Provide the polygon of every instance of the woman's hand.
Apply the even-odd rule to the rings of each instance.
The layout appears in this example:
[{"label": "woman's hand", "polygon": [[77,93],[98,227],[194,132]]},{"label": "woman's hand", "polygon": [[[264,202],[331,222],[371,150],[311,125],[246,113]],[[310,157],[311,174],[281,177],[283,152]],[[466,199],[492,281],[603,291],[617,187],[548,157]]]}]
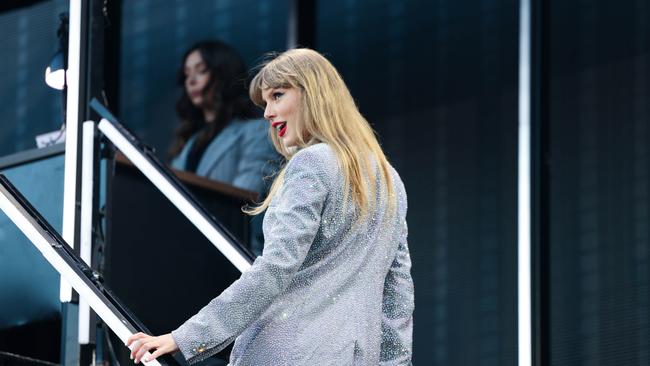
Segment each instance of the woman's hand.
[{"label": "woman's hand", "polygon": [[139,363],[147,351],[155,350],[152,354],[144,359],[145,363],[157,358],[158,356],[178,351],[179,348],[170,333],[156,337],[141,333],[137,333],[128,338],[126,345],[131,348],[131,352],[130,356],[136,364]]}]

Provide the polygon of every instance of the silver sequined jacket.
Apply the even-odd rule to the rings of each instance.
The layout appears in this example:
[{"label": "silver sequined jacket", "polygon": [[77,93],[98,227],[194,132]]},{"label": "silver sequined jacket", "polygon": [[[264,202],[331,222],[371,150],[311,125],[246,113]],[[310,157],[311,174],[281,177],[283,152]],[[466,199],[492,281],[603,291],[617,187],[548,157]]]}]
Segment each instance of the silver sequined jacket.
[{"label": "silver sequined jacket", "polygon": [[388,207],[385,193],[377,195],[377,209],[362,220],[355,220],[355,210],[351,200],[343,202],[343,178],[333,151],[328,145],[321,143],[302,149],[287,164],[284,183],[268,208],[263,225],[265,246],[262,254],[240,278],[176,330],[171,333],[184,357],[191,363],[207,358],[235,340],[230,365],[399,365],[411,363],[414,292],[410,271],[411,263],[407,242],[406,210],[407,206],[406,194],[399,175],[392,169],[393,186],[397,199],[396,215],[385,215]]}]

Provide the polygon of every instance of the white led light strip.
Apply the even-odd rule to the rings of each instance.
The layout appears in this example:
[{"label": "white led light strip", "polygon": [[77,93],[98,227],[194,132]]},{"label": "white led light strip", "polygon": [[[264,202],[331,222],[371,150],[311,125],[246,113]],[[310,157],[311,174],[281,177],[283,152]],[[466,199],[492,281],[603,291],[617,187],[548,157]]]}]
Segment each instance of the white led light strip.
[{"label": "white led light strip", "polygon": [[519,139],[518,162],[518,366],[532,366],[532,319],[531,260],[531,168],[530,164],[531,154],[530,133],[531,113],[531,0],[520,0],[520,31],[519,86]]},{"label": "white led light strip", "polygon": [[[83,123],[82,132],[82,168],[81,191],[80,243],[80,257],[88,266],[92,268],[91,262],[92,256],[92,211],[94,175],[93,162],[94,164],[94,129],[95,125],[93,121],[87,121]],[[89,344],[90,340],[90,309],[88,304],[82,297],[79,302],[78,334],[79,344]]]},{"label": "white led light strip", "polygon": [[[78,141],[79,89],[81,34],[81,0],[71,0],[69,6],[68,66],[66,72],[67,97],[66,102],[66,132],[64,178],[62,237],[68,244],[74,247],[76,205],[77,177]],[[72,290],[62,277],[60,285],[60,302],[71,302]]]},{"label": "white led light strip", "polygon": [[98,129],[160,190],[215,246],[232,264],[242,272],[246,271],[251,265],[246,257],[234,247],[192,203],[175,188],[169,180],[164,177],[120,131],[118,131],[114,125],[106,119],[102,119],[98,125]]},{"label": "white led light strip", "polygon": [[[133,333],[127,326],[106,304],[89,286],[82,278],[56,251],[52,246],[48,237],[28,216],[10,196],[4,188],[0,188],[0,208],[35,246],[55,269],[79,294],[102,319],[124,344]],[[161,365],[156,359],[149,362],[145,362],[145,365]],[[151,356],[148,352],[146,356]]]}]

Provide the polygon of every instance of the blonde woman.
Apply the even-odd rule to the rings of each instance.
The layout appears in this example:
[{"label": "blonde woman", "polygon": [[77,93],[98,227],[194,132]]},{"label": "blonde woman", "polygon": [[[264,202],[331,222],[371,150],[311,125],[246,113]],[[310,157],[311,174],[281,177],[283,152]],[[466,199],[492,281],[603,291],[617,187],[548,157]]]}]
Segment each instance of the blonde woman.
[{"label": "blonde woman", "polygon": [[152,351],[152,357],[180,350],[190,364],[205,359],[235,341],[230,360],[230,365],[391,365],[411,363],[414,292],[410,270],[411,264],[407,243],[406,194],[399,176],[387,161],[369,124],[360,114],[345,84],[331,63],[318,53],[308,49],[292,49],[265,63],[252,81],[249,92],[252,100],[263,109],[276,150],[286,157],[287,163],[277,177],[266,200],[249,213],[256,214],[267,209],[264,225],[265,246],[262,254],[240,278],[185,323],[169,334],[154,337],[139,333],[128,340],[135,363],[139,362],[146,351]]}]

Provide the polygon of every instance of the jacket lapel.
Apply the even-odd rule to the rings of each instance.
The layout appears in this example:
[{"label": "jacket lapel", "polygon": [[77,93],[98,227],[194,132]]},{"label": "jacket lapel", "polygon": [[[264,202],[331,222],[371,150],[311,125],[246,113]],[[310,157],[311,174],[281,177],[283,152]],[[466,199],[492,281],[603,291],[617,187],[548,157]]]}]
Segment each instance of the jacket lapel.
[{"label": "jacket lapel", "polygon": [[196,172],[200,174],[210,171],[214,165],[220,162],[225,154],[230,150],[235,142],[239,139],[243,129],[239,128],[238,124],[234,120],[220,133],[213,139],[204,153]]}]

